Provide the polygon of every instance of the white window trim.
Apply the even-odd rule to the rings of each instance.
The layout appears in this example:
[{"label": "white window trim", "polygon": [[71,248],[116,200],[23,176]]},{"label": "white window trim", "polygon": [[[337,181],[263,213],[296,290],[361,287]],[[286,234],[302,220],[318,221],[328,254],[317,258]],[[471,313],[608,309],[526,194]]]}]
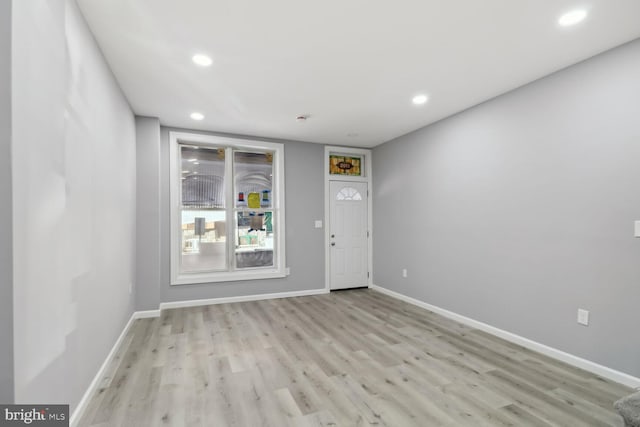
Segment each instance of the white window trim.
[{"label": "white window trim", "polygon": [[[179,285],[276,278],[286,277],[285,224],[284,144],[272,143],[252,140],[182,132],[170,132],[170,192],[171,214],[171,285]],[[276,232],[274,240],[274,267],[251,270],[241,270],[217,272],[191,273],[180,273],[181,221],[181,171],[179,147],[181,143],[199,145],[203,147],[233,147],[233,149],[262,150],[267,150],[275,152],[273,167],[274,175],[271,205],[275,213],[274,218],[274,225]],[[226,179],[226,206],[233,206],[234,197],[232,189],[233,185],[232,179]],[[227,239],[229,258],[235,254],[234,239]],[[231,156],[226,156],[228,169],[232,163]],[[236,221],[233,216],[227,221]]]}]

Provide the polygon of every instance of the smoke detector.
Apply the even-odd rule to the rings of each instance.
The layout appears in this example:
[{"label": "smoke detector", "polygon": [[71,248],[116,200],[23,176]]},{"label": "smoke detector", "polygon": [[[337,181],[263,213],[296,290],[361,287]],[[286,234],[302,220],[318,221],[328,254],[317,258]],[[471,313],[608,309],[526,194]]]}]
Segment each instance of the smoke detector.
[{"label": "smoke detector", "polygon": [[307,114],[303,115],[299,115],[296,117],[296,121],[299,122],[305,122],[309,117],[309,115],[305,115]]}]

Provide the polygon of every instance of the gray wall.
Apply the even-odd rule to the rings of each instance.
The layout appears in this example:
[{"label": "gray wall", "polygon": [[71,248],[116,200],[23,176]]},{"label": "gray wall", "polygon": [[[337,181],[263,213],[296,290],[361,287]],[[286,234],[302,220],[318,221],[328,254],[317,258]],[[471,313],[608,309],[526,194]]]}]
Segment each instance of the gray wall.
[{"label": "gray wall", "polygon": [[[172,286],[170,284],[170,259],[169,134],[171,130],[190,131],[161,127],[161,139],[155,142],[161,161],[160,175],[161,185],[160,189],[161,209],[157,212],[158,218],[150,218],[151,222],[160,221],[160,234],[151,231],[144,236],[138,235],[144,242],[139,245],[139,250],[144,251],[145,246],[151,249],[159,247],[161,251],[159,261],[145,255],[146,262],[138,262],[138,277],[161,265],[160,301],[165,302],[309,290],[324,288],[324,230],[314,228],[314,220],[324,218],[323,190],[323,161],[324,149],[322,145],[287,141],[276,141],[258,138],[265,141],[280,142],[285,145],[286,230],[286,258],[292,273],[287,278]],[[139,288],[137,305],[138,309],[158,309],[153,280],[136,283]],[[155,167],[149,163],[155,162],[156,154],[149,152],[149,158],[138,158],[138,169],[150,170]],[[138,183],[139,188],[153,186],[158,178],[156,173],[142,174],[138,177],[146,181]],[[155,139],[155,132],[145,132],[146,138]],[[148,147],[151,142],[138,141]],[[225,134],[224,136],[237,137],[243,136]]]},{"label": "gray wall", "polygon": [[[635,376],[640,376],[640,341],[638,337],[638,303],[640,299],[640,239],[633,238],[633,221],[640,217],[640,43],[636,41],[552,75],[435,124],[374,148],[374,283],[384,287]],[[589,328],[576,324],[577,308],[589,309],[592,315]],[[408,268],[408,279],[401,278],[401,268]]]},{"label": "gray wall", "polygon": [[158,118],[136,117],[136,157],[137,161],[136,176],[137,191],[136,214],[136,310],[155,310],[159,308],[160,298],[161,270],[160,223],[161,200],[160,185],[160,124]]},{"label": "gray wall", "polygon": [[13,369],[13,281],[12,248],[12,226],[11,149],[11,7],[11,1],[0,1],[0,197],[3,201],[0,205],[0,344],[0,399],[0,403],[12,403],[14,398]]},{"label": "gray wall", "polygon": [[15,398],[17,402],[69,403],[74,410],[133,312],[133,295],[130,290],[135,279],[135,121],[130,109],[73,0],[13,1],[13,43],[19,48],[13,58],[13,118],[13,181]]}]

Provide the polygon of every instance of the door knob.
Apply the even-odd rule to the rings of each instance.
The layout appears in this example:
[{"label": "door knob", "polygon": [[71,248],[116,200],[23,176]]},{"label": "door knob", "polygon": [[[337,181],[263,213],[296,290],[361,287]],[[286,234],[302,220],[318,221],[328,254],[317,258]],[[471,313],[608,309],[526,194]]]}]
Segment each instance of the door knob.
[{"label": "door knob", "polygon": [[333,242],[332,241],[331,246],[335,246],[335,242]]},{"label": "door knob", "polygon": [[333,234],[332,233],[331,238],[334,238],[336,236]]}]

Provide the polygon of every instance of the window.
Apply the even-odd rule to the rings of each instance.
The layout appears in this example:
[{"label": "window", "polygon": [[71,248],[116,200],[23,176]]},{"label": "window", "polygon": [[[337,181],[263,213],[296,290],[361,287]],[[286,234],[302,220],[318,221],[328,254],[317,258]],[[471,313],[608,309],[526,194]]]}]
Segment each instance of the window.
[{"label": "window", "polygon": [[362,156],[354,155],[349,155],[333,154],[333,153],[329,155],[329,173],[332,175],[341,175],[354,176],[358,177],[362,176]]},{"label": "window", "polygon": [[345,187],[338,192],[336,196],[336,200],[343,201],[358,201],[362,200],[361,194],[355,188],[351,187]]},{"label": "window", "polygon": [[285,277],[284,215],[284,147],[279,144],[204,135],[171,132],[171,167],[172,285],[182,284]]}]

